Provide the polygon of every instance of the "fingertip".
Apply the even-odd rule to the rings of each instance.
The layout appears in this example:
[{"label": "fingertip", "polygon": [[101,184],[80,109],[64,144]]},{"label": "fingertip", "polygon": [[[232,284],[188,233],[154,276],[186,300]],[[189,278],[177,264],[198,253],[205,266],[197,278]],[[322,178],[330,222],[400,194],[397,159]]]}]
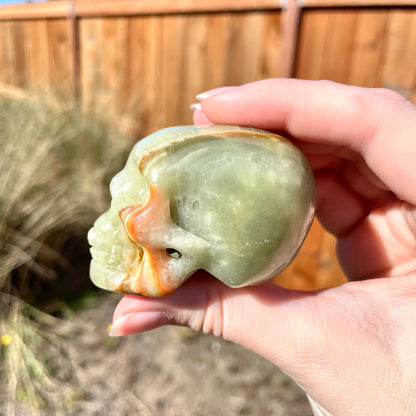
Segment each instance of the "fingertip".
[{"label": "fingertip", "polygon": [[109,336],[114,337],[123,336],[143,332],[169,324],[170,320],[169,315],[161,311],[147,311],[143,312],[136,312],[128,313],[117,318],[114,322],[109,333]]},{"label": "fingertip", "polygon": [[193,110],[193,121],[195,125],[200,126],[212,125],[213,124],[203,112],[200,104],[195,104],[196,105],[193,109],[191,105],[191,109]]},{"label": "fingertip", "polygon": [[138,302],[140,302],[142,298],[142,297],[131,295],[124,295],[119,302],[116,307],[113,314],[113,322],[116,322],[121,316],[126,314],[130,312],[139,310],[139,307]]}]

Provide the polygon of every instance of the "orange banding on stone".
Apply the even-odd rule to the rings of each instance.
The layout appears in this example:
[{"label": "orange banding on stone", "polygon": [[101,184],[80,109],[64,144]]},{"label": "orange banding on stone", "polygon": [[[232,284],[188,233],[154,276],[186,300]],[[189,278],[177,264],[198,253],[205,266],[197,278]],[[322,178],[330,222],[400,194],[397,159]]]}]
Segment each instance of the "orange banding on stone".
[{"label": "orange banding on stone", "polygon": [[143,255],[139,262],[133,265],[130,271],[118,286],[116,291],[135,293],[140,293],[147,296],[164,296],[170,293],[176,289],[176,285],[167,278],[167,263],[172,260],[165,248],[158,243],[158,235],[163,229],[171,224],[169,202],[155,185],[151,184],[149,196],[145,202],[137,205],[128,207],[120,211],[119,215],[128,236],[143,251]]}]

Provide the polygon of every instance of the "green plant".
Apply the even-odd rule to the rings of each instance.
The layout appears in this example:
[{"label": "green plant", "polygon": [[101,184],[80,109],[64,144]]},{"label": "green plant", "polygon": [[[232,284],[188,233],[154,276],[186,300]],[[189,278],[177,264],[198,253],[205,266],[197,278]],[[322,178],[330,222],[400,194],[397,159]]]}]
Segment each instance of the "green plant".
[{"label": "green plant", "polygon": [[76,100],[70,98],[42,97],[37,95],[23,100],[14,100],[0,97],[0,335],[2,360],[0,370],[5,376],[11,401],[22,401],[38,410],[43,404],[41,391],[52,382],[48,362],[47,352],[54,344],[40,331],[39,316],[35,309],[22,302],[35,300],[43,281],[57,278],[57,270],[74,260],[63,256],[61,248],[74,237],[85,239],[87,231],[99,213],[106,209],[109,201],[108,181],[122,165],[127,149],[131,144],[131,138],[124,136],[106,122],[108,118],[82,112]]}]

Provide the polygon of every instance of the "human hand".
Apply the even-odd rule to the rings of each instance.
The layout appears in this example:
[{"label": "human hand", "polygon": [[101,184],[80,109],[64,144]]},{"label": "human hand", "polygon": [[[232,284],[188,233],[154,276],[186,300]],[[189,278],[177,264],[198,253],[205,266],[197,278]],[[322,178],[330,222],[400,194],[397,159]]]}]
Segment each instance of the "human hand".
[{"label": "human hand", "polygon": [[125,296],[115,310],[112,335],[124,335],[143,331],[167,324],[184,325],[220,336],[245,346],[274,363],[290,376],[308,393],[317,414],[352,415],[370,414],[381,415],[416,415],[416,401],[414,390],[416,383],[416,199],[416,107],[391,91],[359,88],[326,82],[274,79],[209,92],[201,95],[201,107],[194,112],[195,124],[236,124],[276,131],[291,138],[306,154],[314,170],[318,189],[317,215],[323,226],[337,237],[338,258],[350,282],[336,288],[312,292],[299,292],[284,289],[272,284],[236,289],[229,288],[203,273],[192,278],[171,296],[159,299]]}]

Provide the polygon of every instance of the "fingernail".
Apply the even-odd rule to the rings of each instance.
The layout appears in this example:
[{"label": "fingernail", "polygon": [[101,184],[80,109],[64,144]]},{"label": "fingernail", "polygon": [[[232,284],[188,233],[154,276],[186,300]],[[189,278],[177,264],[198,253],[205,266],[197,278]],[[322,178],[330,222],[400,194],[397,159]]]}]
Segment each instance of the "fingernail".
[{"label": "fingernail", "polygon": [[160,311],[149,311],[145,312],[139,312],[129,313],[121,317],[114,322],[109,333],[109,336],[114,337],[127,335],[147,331],[170,323],[170,318],[168,314]]},{"label": "fingernail", "polygon": [[190,108],[193,112],[198,111],[202,111],[202,108],[200,103],[195,103],[191,105]]},{"label": "fingernail", "polygon": [[201,93],[196,96],[196,99],[199,101],[206,99],[222,92],[231,88],[233,87],[225,86],[227,87],[221,87],[209,90]]}]

